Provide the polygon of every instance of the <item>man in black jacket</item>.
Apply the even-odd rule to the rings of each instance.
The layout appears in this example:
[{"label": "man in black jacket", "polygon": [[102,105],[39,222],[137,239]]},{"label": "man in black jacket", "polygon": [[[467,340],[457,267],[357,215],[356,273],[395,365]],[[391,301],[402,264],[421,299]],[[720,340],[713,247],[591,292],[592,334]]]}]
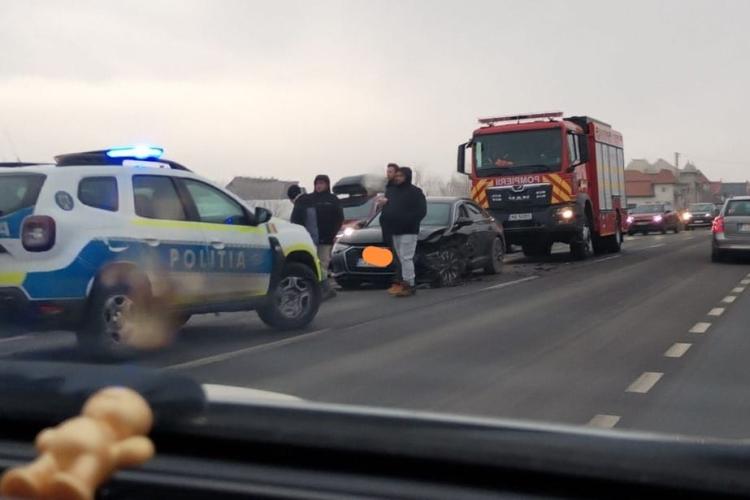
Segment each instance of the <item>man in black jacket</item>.
[{"label": "man in black jacket", "polygon": [[[393,192],[396,187],[395,177],[400,167],[395,163],[389,163],[386,168],[386,176],[387,182],[384,196],[377,201],[381,209],[387,202],[389,197]],[[395,259],[395,270],[392,284],[388,291],[391,295],[395,295],[402,290],[402,282],[400,266],[397,259]],[[381,215],[380,222],[383,240],[384,244],[389,247],[395,256],[395,248],[393,244],[392,234],[389,226],[383,220]]]},{"label": "man in black jacket", "polygon": [[313,218],[316,231],[307,229],[317,246],[320,265],[326,277],[323,287],[327,298],[336,294],[328,282],[328,266],[331,261],[331,250],[333,246],[333,241],[341,228],[344,221],[344,211],[338,198],[331,191],[331,181],[328,176],[322,174],[315,177],[315,191],[300,198],[295,202],[292,214],[292,222],[308,227]]},{"label": "man in black jacket", "polygon": [[392,189],[381,214],[381,224],[388,228],[393,240],[393,245],[400,263],[402,278],[402,289],[394,295],[398,297],[406,297],[414,295],[416,282],[414,260],[420,227],[420,223],[426,214],[426,200],[422,190],[412,184],[412,170],[407,167],[400,167],[396,174],[395,179],[396,186]]}]

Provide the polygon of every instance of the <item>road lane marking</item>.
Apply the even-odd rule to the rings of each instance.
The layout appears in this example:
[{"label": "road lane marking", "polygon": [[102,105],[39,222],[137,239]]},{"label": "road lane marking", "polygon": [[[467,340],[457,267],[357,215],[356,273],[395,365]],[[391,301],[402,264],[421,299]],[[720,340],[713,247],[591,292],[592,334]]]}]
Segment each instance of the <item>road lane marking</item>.
[{"label": "road lane marking", "polygon": [[711,324],[712,323],[706,322],[697,322],[689,331],[689,333],[696,333],[700,334],[704,333],[710,328]]},{"label": "road lane marking", "polygon": [[601,414],[597,414],[589,421],[587,425],[593,427],[608,429],[613,428],[619,421],[621,417],[616,415]]},{"label": "road lane marking", "polygon": [[718,307],[720,308],[713,308],[709,311],[708,315],[711,316],[715,316],[717,317],[722,315],[725,310],[725,308]]},{"label": "road lane marking", "polygon": [[732,293],[736,293],[738,294],[744,292],[745,288],[746,287],[735,287],[732,291]]},{"label": "road lane marking", "polygon": [[727,296],[721,300],[723,301],[721,302],[728,303],[733,303],[736,299],[738,297],[734,296],[730,295],[731,296]]},{"label": "road lane marking", "polygon": [[683,356],[693,344],[689,343],[683,343],[679,342],[672,345],[664,354],[665,357],[675,358],[679,358]]},{"label": "road lane marking", "polygon": [[746,286],[746,285],[750,285],[750,279],[744,279],[740,281],[740,284]]},{"label": "road lane marking", "polygon": [[0,343],[4,343],[6,342],[20,340],[28,338],[32,337],[31,336],[30,334],[23,334],[25,335],[21,335],[4,338],[0,339]]},{"label": "road lane marking", "polygon": [[499,284],[483,288],[479,291],[499,289],[503,288],[524,282],[532,280],[539,278],[538,274],[531,276],[512,281]]},{"label": "road lane marking", "polygon": [[614,259],[619,258],[623,255],[616,255],[599,259],[594,260],[594,262],[601,262],[610,260]]},{"label": "road lane marking", "polygon": [[664,243],[658,243],[660,244],[656,244],[643,247],[640,249],[651,249],[666,246],[666,244]]},{"label": "road lane marking", "polygon": [[646,393],[660,380],[663,375],[661,372],[643,372],[626,390],[626,392],[642,393]]},{"label": "road lane marking", "polygon": [[281,346],[287,345],[317,336],[330,330],[331,329],[327,328],[272,342],[228,352],[196,359],[191,361],[170,365],[164,368],[171,370],[193,368],[224,361],[235,357],[254,352],[259,352]]}]

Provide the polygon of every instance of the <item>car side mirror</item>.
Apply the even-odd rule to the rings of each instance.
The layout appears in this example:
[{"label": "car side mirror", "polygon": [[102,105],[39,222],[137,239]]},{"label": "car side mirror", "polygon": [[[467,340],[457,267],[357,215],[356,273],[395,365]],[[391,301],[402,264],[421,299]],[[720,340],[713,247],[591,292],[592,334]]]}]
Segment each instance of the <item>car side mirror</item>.
[{"label": "car side mirror", "polygon": [[273,216],[272,212],[267,209],[263,207],[256,207],[254,212],[255,218],[257,224],[262,224],[266,223],[271,220],[272,216]]},{"label": "car side mirror", "polygon": [[456,221],[454,226],[458,229],[459,228],[465,227],[471,225],[473,222],[470,218],[466,217],[459,217]]}]

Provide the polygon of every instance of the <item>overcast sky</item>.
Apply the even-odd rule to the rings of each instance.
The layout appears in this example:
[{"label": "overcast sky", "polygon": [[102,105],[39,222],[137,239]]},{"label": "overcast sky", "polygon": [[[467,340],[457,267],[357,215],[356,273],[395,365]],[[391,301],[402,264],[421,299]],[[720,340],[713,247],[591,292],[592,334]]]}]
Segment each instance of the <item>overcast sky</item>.
[{"label": "overcast sky", "polygon": [[54,154],[143,141],[164,145],[170,157],[211,178],[224,181],[235,175],[275,175],[309,184],[316,173],[325,172],[334,177],[380,168],[389,161],[418,166],[446,176],[454,171],[456,146],[470,137],[478,116],[558,109],[571,114],[587,114],[610,123],[624,135],[626,158],[673,159],[675,150],[698,165],[711,179],[750,180],[747,118],[750,106],[750,1],[476,1],[466,2],[400,1],[60,1],[0,0],[0,159],[11,160],[16,150],[23,160],[49,160]]}]

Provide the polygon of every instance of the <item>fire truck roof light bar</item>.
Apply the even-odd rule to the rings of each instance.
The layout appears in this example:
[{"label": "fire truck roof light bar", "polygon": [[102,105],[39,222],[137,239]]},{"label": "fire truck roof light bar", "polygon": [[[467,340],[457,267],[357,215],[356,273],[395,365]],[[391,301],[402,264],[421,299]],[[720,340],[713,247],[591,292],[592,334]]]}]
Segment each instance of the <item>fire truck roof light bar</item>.
[{"label": "fire truck roof light bar", "polygon": [[533,113],[520,115],[516,115],[497,117],[478,118],[479,124],[490,125],[498,122],[513,121],[518,121],[527,119],[548,118],[561,118],[564,114],[559,111],[555,112]]}]

